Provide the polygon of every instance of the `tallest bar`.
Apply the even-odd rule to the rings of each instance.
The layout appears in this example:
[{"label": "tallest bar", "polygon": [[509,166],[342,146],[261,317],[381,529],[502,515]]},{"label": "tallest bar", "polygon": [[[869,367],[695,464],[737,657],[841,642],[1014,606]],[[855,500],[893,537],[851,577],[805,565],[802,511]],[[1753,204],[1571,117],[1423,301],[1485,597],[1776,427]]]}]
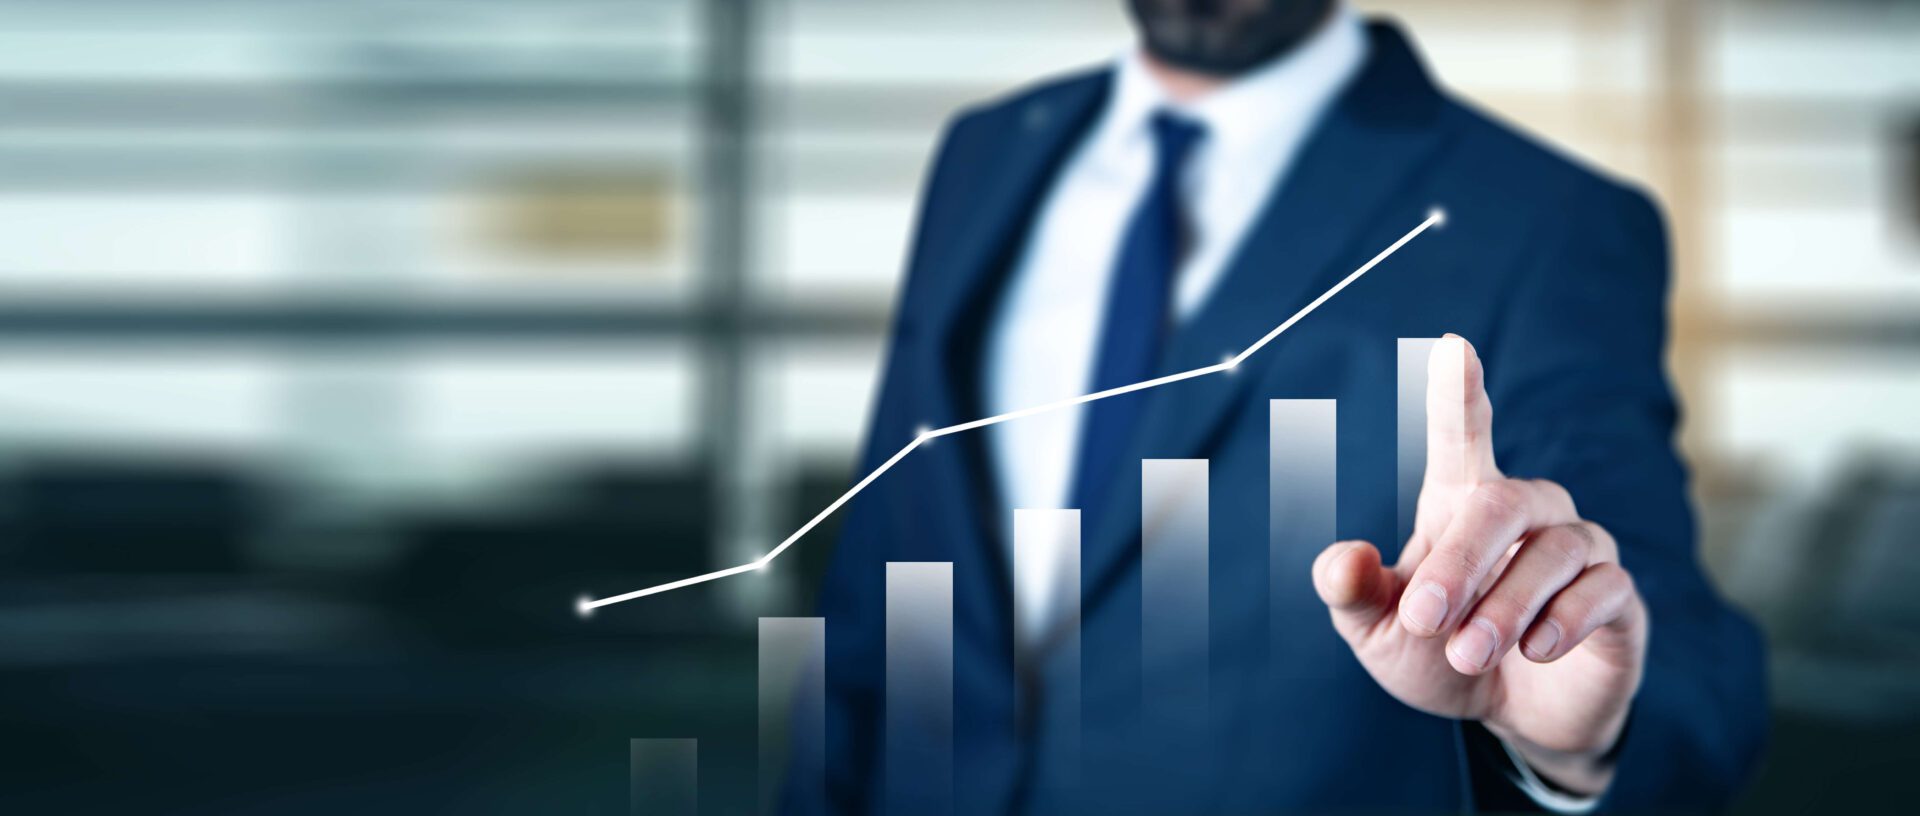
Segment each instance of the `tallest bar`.
[{"label": "tallest bar", "polygon": [[1425,404],[1429,358],[1436,338],[1398,338],[1397,350],[1397,497],[1399,542],[1404,545],[1412,536],[1421,486],[1424,476],[1426,460],[1426,409]]}]

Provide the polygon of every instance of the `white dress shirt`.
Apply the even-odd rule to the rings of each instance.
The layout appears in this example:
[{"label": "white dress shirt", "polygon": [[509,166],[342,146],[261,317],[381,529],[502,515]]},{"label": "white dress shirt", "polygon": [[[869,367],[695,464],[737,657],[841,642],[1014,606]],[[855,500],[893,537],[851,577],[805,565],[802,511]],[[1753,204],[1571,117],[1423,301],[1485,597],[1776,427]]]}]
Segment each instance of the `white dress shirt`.
[{"label": "white dress shirt", "polygon": [[[1338,4],[1330,20],[1291,53],[1187,104],[1170,99],[1134,49],[1119,57],[1106,110],[1061,171],[1043,203],[990,327],[986,353],[985,411],[993,415],[1089,393],[1108,291],[1127,224],[1149,185],[1155,162],[1149,117],[1165,108],[1202,124],[1207,133],[1187,162],[1181,188],[1193,241],[1176,274],[1173,305],[1177,322],[1194,314],[1214,290],[1262,206],[1283,181],[1294,156],[1320,115],[1364,63],[1367,44],[1360,19],[1344,4]],[[1000,424],[987,429],[995,471],[1003,496],[1012,508],[1061,509],[1069,500],[1085,408],[1079,405]],[[1078,538],[1063,530],[1055,541],[1022,541],[1012,554],[1021,649],[1060,621],[1063,582],[1072,579]],[[1546,785],[1507,747],[1518,773],[1511,778],[1533,801],[1559,814],[1591,811],[1598,800],[1559,793]]]},{"label": "white dress shirt", "polygon": [[[988,332],[984,397],[990,415],[1089,393],[1108,289],[1128,222],[1150,183],[1154,162],[1150,117],[1160,109],[1172,110],[1202,124],[1207,132],[1186,163],[1182,191],[1193,240],[1172,284],[1176,320],[1192,315],[1216,287],[1237,247],[1320,113],[1364,61],[1365,39],[1357,17],[1342,5],[1333,18],[1293,52],[1187,104],[1171,101],[1135,51],[1119,57],[1106,110],[1060,171],[1040,210]],[[1073,407],[992,426],[989,441],[1002,496],[1012,508],[1058,509],[1068,503],[1085,407]],[[1061,541],[1048,546],[1026,541],[1012,556],[1018,566],[1014,595],[1028,640],[1057,622],[1065,549],[1077,542]]]}]

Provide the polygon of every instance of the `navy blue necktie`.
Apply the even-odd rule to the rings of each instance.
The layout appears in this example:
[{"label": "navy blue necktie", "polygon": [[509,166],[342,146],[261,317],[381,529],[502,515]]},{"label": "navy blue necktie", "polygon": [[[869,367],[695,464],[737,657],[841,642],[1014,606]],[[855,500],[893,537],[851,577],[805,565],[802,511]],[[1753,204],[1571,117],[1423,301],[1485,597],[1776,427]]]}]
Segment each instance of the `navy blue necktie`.
[{"label": "navy blue necktie", "polygon": [[[1094,392],[1152,379],[1170,323],[1172,283],[1182,253],[1185,225],[1180,198],[1180,186],[1186,159],[1205,133],[1203,125],[1162,111],[1152,116],[1155,162],[1152,178],[1127,227],[1108,293],[1091,386]],[[1135,431],[1146,395],[1139,392],[1090,402],[1080,438],[1071,507],[1085,509],[1114,476],[1116,461]]]}]

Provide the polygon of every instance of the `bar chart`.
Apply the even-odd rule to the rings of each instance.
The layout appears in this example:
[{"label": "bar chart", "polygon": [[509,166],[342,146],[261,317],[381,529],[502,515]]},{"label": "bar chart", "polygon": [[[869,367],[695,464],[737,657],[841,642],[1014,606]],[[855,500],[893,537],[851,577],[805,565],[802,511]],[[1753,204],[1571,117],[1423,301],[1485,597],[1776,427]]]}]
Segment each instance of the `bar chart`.
[{"label": "bar chart", "polygon": [[[1140,718],[1164,743],[1161,750],[1207,751],[1200,725],[1208,721],[1210,698],[1210,564],[1211,462],[1206,459],[1139,459]],[[883,812],[935,814],[952,812],[955,784],[955,699],[954,565],[948,561],[885,563],[883,732],[880,736]],[[1336,541],[1338,401],[1331,399],[1273,399],[1266,401],[1270,598],[1299,591],[1297,576],[1281,568]],[[1017,642],[1044,643],[1049,671],[1045,703],[1061,713],[1050,721],[1065,726],[1061,763],[1071,767],[1078,762],[1081,658],[1073,631],[1081,615],[1081,508],[1013,508],[1011,581],[1051,587],[1046,610],[1013,604],[1007,614]],[[783,784],[799,775],[823,778],[825,619],[761,618],[759,629],[759,747],[762,808],[775,809]],[[1396,467],[1400,526],[1410,525],[1425,459],[1425,361],[1434,338],[1401,338],[1397,345]],[[647,786],[660,787],[661,812],[680,813],[664,805],[690,807],[695,749],[689,740],[635,740],[635,797]],[[1016,648],[1012,665],[1016,676],[1033,675],[1040,655]],[[1288,630],[1276,600],[1269,629],[1277,639]],[[824,808],[824,803],[798,803],[798,809]],[[796,790],[820,790],[819,784],[804,784]]]},{"label": "bar chart", "polygon": [[[1138,700],[1127,705],[1160,737],[1155,749],[1205,756],[1213,699],[1212,461],[1204,458],[1139,458],[1138,579]],[[884,565],[883,635],[876,796],[881,812],[938,816],[956,811],[956,737],[962,713],[956,711],[956,565],[950,561],[888,561]],[[1007,592],[1011,673],[1015,712],[1045,704],[1056,731],[1080,731],[1083,670],[1078,633],[1051,630],[1082,624],[1082,508],[1011,508],[1012,558],[1003,580],[1045,592]],[[828,673],[827,620],[816,618],[762,618],[759,630],[758,802],[762,808],[826,813],[828,802],[783,799],[788,790],[824,798],[828,732],[823,686]],[[1335,540],[1337,400],[1273,399],[1268,402],[1268,565],[1270,638],[1286,631],[1278,602],[1291,578],[1279,566]],[[754,561],[617,595],[577,599],[577,614],[762,569],[916,450],[942,437],[1211,375],[1228,374],[1413,239],[1446,221],[1445,211],[1434,207],[1424,220],[1244,349],[1215,363],[1097,392],[938,428],[925,428],[772,550]],[[1403,338],[1396,344],[1396,515],[1401,531],[1410,530],[1424,461],[1424,361],[1433,339]],[[634,812],[687,813],[697,811],[697,745],[688,741],[633,740],[630,786]],[[1052,741],[1070,780],[1079,767],[1082,735],[1069,732]],[[1049,646],[1046,699],[1021,678],[1033,675],[1040,656],[1029,644]],[[1045,609],[1013,600],[1023,595],[1046,597]]]}]

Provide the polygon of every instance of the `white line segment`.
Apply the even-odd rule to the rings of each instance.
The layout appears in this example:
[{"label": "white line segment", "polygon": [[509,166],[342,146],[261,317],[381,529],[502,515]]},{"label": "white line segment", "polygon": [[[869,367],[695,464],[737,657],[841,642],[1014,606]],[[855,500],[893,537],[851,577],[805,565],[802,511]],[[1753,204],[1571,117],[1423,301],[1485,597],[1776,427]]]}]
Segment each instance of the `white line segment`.
[{"label": "white line segment", "polygon": [[763,568],[914,450],[933,439],[1085,403],[1233,369],[1413,239],[1430,228],[1444,225],[1447,216],[1443,208],[1431,208],[1426,219],[1244,350],[1220,363],[1074,397],[935,429],[925,430],[841,495],[765,555],[751,562],[627,593],[598,599],[583,596],[577,600],[577,612],[584,618],[597,608],[683,588]]}]

